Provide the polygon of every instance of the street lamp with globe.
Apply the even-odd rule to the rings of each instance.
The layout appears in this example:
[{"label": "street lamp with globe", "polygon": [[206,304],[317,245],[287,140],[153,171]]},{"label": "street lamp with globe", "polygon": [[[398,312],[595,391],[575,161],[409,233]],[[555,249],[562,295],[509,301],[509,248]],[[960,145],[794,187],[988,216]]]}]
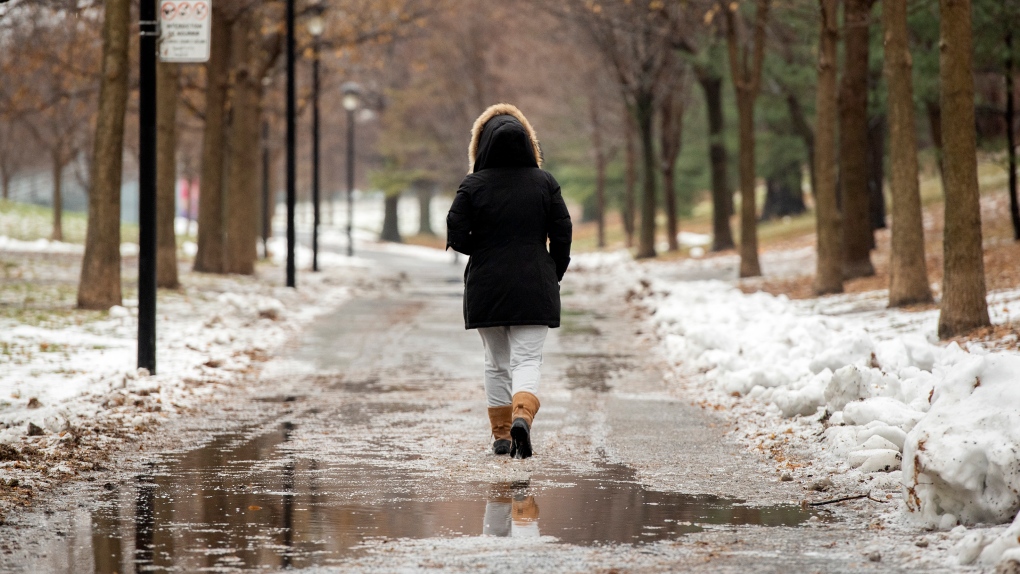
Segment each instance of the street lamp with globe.
[{"label": "street lamp with globe", "polygon": [[353,203],[355,144],[355,114],[361,104],[362,88],[357,82],[348,81],[341,86],[342,96],[342,105],[347,112],[347,218],[348,256],[353,256]]}]

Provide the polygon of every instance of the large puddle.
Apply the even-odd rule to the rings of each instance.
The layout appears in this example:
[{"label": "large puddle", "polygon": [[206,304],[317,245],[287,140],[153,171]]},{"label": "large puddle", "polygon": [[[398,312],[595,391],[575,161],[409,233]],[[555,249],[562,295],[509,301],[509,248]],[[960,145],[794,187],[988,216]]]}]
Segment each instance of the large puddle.
[{"label": "large puddle", "polygon": [[356,462],[325,465],[291,454],[288,444],[295,428],[287,423],[277,430],[254,437],[240,434],[222,436],[205,447],[164,460],[130,483],[108,486],[109,492],[92,516],[87,540],[68,540],[78,553],[90,548],[95,572],[206,571],[337,565],[371,545],[391,539],[480,536],[548,536],[568,545],[639,544],[678,537],[716,525],[797,526],[813,515],[797,506],[750,507],[737,500],[649,491],[635,481],[633,471],[624,466],[606,465],[588,476],[564,471],[533,474],[529,480],[443,485],[424,470],[400,470]]}]

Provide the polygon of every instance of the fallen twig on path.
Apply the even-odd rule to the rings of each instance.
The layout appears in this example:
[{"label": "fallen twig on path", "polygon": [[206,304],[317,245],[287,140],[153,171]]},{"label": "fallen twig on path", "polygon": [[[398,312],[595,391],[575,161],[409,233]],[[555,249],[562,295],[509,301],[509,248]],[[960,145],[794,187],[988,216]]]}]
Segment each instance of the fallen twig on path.
[{"label": "fallen twig on path", "polygon": [[822,501],[810,502],[805,501],[808,506],[816,507],[846,501],[861,499],[865,499],[880,503],[885,503],[888,501],[873,498],[869,491],[869,493],[844,497]]}]

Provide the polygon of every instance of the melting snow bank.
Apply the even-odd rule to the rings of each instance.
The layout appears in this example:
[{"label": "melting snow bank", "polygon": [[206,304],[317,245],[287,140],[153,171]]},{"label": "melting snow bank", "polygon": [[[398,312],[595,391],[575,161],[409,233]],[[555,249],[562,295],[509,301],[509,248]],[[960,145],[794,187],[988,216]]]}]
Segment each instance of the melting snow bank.
[{"label": "melting snow bank", "polygon": [[[598,269],[634,286],[629,297],[649,313],[662,348],[680,378],[693,379],[710,393],[711,401],[737,412],[745,433],[780,463],[779,447],[800,448],[799,458],[811,458],[816,478],[820,469],[891,489],[901,482],[909,519],[924,526],[953,530],[949,538],[959,541],[956,552],[961,563],[1020,560],[1020,354],[990,353],[977,343],[965,350],[955,343],[940,346],[935,335],[937,312],[908,313],[884,308],[884,293],[833,297],[808,301],[794,301],[760,292],[748,295],[722,281],[664,281],[649,277],[657,266],[636,266],[624,253],[580,257],[577,269]],[[1019,307],[1020,291],[993,295],[993,316],[1000,322],[1010,320],[1008,304]],[[1000,524],[1015,519],[1005,532],[987,528],[970,530],[956,524]],[[764,417],[752,417],[764,405],[769,405]],[[791,473],[802,471],[795,463],[786,465]]]}]

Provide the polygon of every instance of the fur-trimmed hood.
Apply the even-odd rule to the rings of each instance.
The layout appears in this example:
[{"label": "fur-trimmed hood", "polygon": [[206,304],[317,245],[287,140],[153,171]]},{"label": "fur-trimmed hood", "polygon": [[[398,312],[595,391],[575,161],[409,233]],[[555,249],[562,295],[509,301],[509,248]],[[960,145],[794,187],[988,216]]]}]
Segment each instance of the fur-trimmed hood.
[{"label": "fur-trimmed hood", "polygon": [[476,119],[471,130],[471,138],[469,146],[469,174],[477,171],[479,159],[485,160],[487,149],[479,150],[480,146],[492,146],[492,126],[486,131],[486,125],[495,118],[506,117],[499,127],[509,123],[518,125],[522,128],[530,145],[530,150],[533,154],[534,164],[541,168],[542,162],[542,156],[539,141],[533,127],[521,111],[515,106],[505,103],[501,103],[490,106]]}]

